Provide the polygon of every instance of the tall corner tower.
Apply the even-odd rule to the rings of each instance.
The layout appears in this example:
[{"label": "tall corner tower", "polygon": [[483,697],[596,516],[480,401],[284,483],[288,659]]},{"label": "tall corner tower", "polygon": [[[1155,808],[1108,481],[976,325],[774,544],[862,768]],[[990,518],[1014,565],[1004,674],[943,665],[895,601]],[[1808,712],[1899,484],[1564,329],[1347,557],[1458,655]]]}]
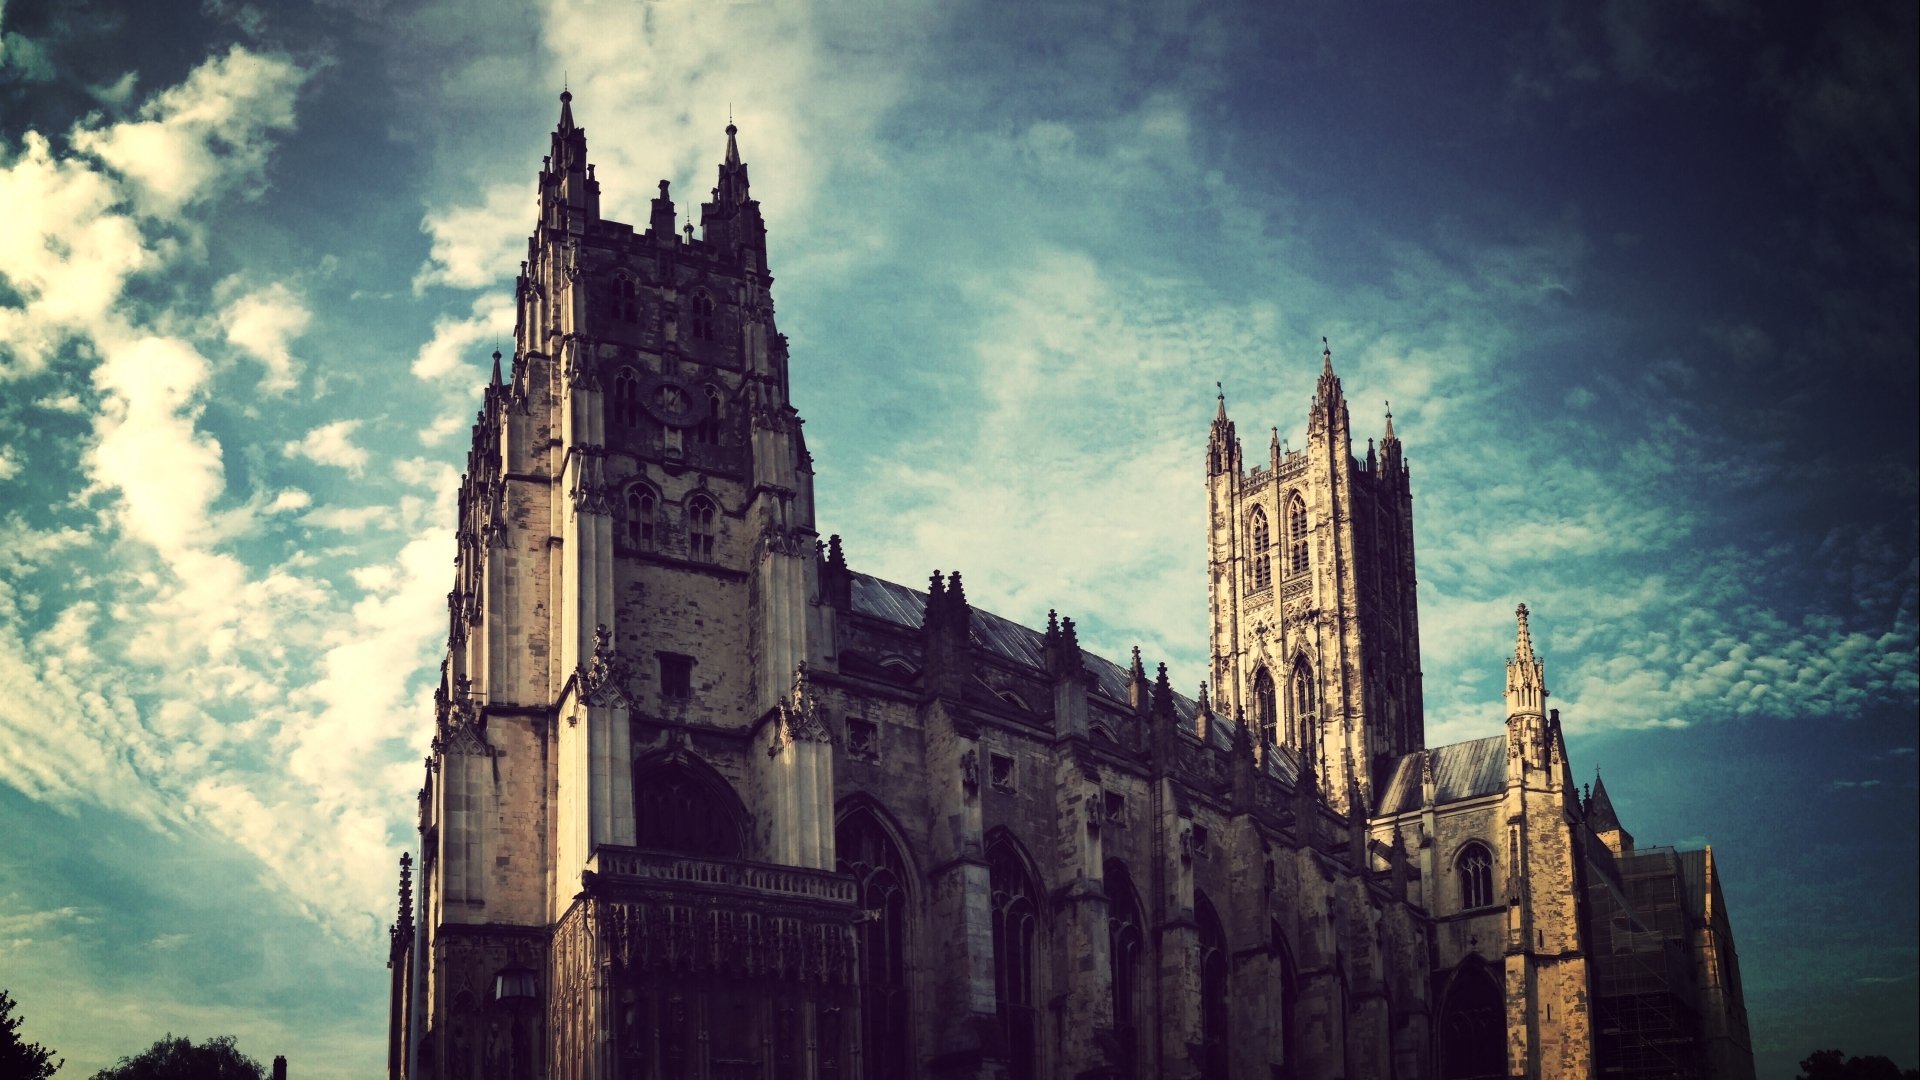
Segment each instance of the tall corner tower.
[{"label": "tall corner tower", "polygon": [[1318,774],[1331,802],[1343,812],[1371,809],[1377,763],[1424,747],[1424,739],[1409,471],[1389,412],[1381,445],[1370,442],[1364,459],[1354,456],[1348,410],[1328,346],[1308,422],[1306,446],[1299,450],[1284,449],[1275,431],[1266,462],[1247,468],[1222,395],[1207,450],[1209,588],[1214,696],[1253,720],[1264,745],[1285,747]]},{"label": "tall corner tower", "polygon": [[[665,180],[643,229],[604,218],[586,140],[566,93],[538,180],[539,210],[520,271],[510,378],[496,353],[460,492],[457,562],[434,745],[421,798],[421,922],[406,1052],[391,1055],[407,1077],[701,1075],[719,1067],[714,1032],[751,1037],[772,1057],[816,1054],[858,1018],[843,999],[855,907],[833,870],[833,754],[805,672],[832,663],[819,596],[811,463],[789,395],[786,343],[774,325],[763,221],[730,123],[716,185],[701,210],[702,235],[680,231]],[[711,950],[777,940],[778,962]]]}]

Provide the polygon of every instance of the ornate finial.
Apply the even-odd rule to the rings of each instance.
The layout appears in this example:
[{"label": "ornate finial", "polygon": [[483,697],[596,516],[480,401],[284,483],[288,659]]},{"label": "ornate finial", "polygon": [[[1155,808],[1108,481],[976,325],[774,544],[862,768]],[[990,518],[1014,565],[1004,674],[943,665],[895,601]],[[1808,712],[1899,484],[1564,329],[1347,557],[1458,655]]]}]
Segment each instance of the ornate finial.
[{"label": "ornate finial", "polygon": [[1327,337],[1323,336],[1323,362],[1327,369],[1331,371],[1331,357],[1330,344]]}]

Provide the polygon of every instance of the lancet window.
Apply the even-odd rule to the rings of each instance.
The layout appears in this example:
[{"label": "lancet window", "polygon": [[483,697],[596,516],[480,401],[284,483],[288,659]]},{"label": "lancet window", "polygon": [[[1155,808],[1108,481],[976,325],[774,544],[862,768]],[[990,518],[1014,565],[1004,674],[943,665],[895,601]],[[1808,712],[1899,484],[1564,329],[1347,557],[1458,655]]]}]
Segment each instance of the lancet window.
[{"label": "lancet window", "polygon": [[1146,969],[1145,923],[1129,873],[1118,860],[1109,860],[1104,867],[1104,888],[1108,898],[1109,922],[1109,955],[1115,1040],[1120,1054],[1120,1076],[1137,1080],[1148,1058],[1141,1046],[1145,1033],[1144,1017],[1151,1014],[1145,997]]},{"label": "lancet window", "polygon": [[836,832],[839,871],[855,878],[859,905],[868,913],[857,929],[861,983],[861,1033],[867,1076],[911,1076],[916,1071],[911,1048],[912,1016],[909,999],[908,951],[911,910],[907,884],[910,876],[896,843],[870,811],[857,808],[841,822]]},{"label": "lancet window", "polygon": [[1311,740],[1313,721],[1317,720],[1318,698],[1313,668],[1303,655],[1296,659],[1289,677],[1289,705],[1296,744],[1305,749]]},{"label": "lancet window", "polygon": [[1493,904],[1492,871],[1491,854],[1486,846],[1476,843],[1466,845],[1456,860],[1456,872],[1459,882],[1462,910],[1468,910]]},{"label": "lancet window", "polygon": [[993,949],[997,1014],[1007,1048],[1010,1080],[1036,1080],[1039,1076],[1039,993],[1037,987],[1040,889],[1011,838],[1002,834],[989,845],[988,858],[991,895]]},{"label": "lancet window", "polygon": [[1229,1047],[1228,994],[1229,953],[1221,921],[1207,897],[1196,891],[1195,910],[1199,938],[1202,1039],[1202,1080],[1228,1080]]},{"label": "lancet window", "polygon": [[690,335],[694,340],[705,341],[712,340],[714,336],[714,320],[715,304],[710,295],[704,292],[697,292],[692,295],[690,306]]},{"label": "lancet window", "polygon": [[634,547],[650,550],[654,547],[657,534],[657,497],[651,489],[638,483],[627,489],[624,502],[625,527],[629,543]]},{"label": "lancet window", "polygon": [[1304,500],[1297,491],[1289,499],[1287,509],[1287,540],[1288,544],[1286,573],[1289,577],[1305,573],[1309,569],[1308,542],[1308,519]]},{"label": "lancet window", "polygon": [[696,561],[711,562],[715,561],[716,535],[716,512],[713,502],[704,495],[696,495],[687,503],[687,520],[690,556]]},{"label": "lancet window", "polygon": [[705,390],[705,396],[707,408],[705,414],[694,427],[694,441],[699,444],[708,445],[717,445],[720,441],[721,424],[724,417],[724,404],[718,389],[709,385]]},{"label": "lancet window", "polygon": [[617,424],[627,426],[637,424],[641,414],[641,406],[638,374],[631,368],[623,367],[616,372],[613,381],[613,418]]},{"label": "lancet window", "polygon": [[1276,704],[1276,690],[1272,674],[1263,666],[1256,674],[1254,685],[1254,711],[1257,729],[1268,742],[1277,744],[1282,741]]},{"label": "lancet window", "polygon": [[1267,516],[1262,508],[1254,507],[1250,520],[1252,587],[1255,591],[1267,589],[1271,586],[1272,567],[1269,552],[1271,539]]}]

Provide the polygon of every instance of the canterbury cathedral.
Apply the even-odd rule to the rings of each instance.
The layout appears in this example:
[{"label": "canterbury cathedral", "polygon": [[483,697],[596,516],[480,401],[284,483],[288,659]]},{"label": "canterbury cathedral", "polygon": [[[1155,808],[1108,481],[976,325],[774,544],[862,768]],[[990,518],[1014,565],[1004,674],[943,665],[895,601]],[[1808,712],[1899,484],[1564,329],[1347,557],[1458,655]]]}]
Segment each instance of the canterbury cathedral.
[{"label": "canterbury cathedral", "polygon": [[1359,452],[1332,352],[1325,348],[1302,448],[1243,448],[1223,397],[1209,431],[1194,431],[1195,481],[1204,483],[1211,656],[1207,682],[1187,697],[1139,651],[1117,662],[1083,650],[1069,615],[976,609],[958,570],[903,584],[860,571],[860,540],[816,533],[813,465],[791,395],[789,344],[775,326],[764,222],[731,124],[710,198],[683,232],[666,181],[642,226],[605,219],[586,137],[563,93],[517,291],[512,357],[495,354],[461,484],[448,637],[418,812],[419,857],[403,856],[391,949],[389,1077],[422,1080],[1144,1080],[1151,1078],[1751,1078],[1753,1070],[1736,950],[1712,852],[1636,847],[1601,783],[1578,784],[1524,606],[1517,609],[1503,701],[1487,701],[1487,737],[1442,747],[1425,742],[1409,457],[1391,422]]}]

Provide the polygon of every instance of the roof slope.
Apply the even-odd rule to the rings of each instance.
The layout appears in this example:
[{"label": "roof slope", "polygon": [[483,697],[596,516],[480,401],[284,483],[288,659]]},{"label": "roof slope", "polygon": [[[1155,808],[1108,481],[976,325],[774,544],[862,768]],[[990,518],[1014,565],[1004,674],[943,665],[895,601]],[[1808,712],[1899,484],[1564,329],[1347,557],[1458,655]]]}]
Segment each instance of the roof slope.
[{"label": "roof slope", "polygon": [[[1432,748],[1423,752],[1432,758],[1436,805],[1496,794],[1504,788],[1506,778],[1505,751],[1506,735],[1495,735],[1479,739]],[[1421,751],[1389,760],[1383,767],[1384,781],[1376,784],[1378,795],[1377,814],[1396,814],[1418,809],[1422,806]]]}]

